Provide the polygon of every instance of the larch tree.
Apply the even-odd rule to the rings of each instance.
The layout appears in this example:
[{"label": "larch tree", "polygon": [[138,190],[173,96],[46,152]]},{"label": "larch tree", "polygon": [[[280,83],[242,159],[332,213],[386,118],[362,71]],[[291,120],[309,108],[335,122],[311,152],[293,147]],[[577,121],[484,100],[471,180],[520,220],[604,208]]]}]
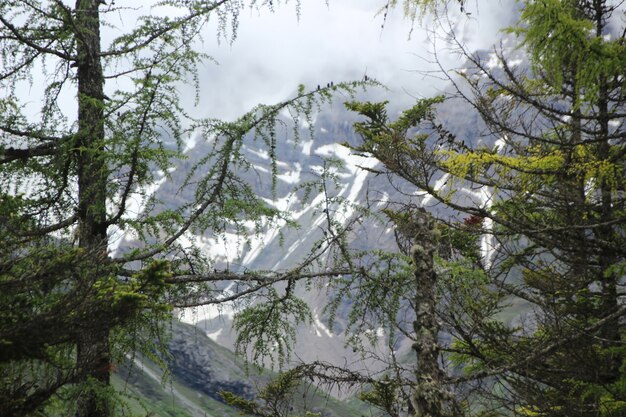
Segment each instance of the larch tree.
[{"label": "larch tree", "polygon": [[[181,102],[178,88],[186,82],[198,83],[197,65],[208,57],[194,48],[209,20],[217,22],[218,34],[227,40],[235,37],[239,13],[247,7],[274,9],[279,1],[159,1],[130,28],[117,26],[118,16],[132,9],[98,0],[52,1],[21,1],[0,3],[0,267],[0,415],[27,415],[58,406],[64,415],[111,416],[116,410],[110,379],[116,363],[135,351],[152,354],[161,335],[160,324],[170,315],[172,306],[198,305],[223,300],[217,283],[237,279],[241,296],[264,291],[286,304],[294,294],[279,295],[272,285],[282,281],[293,282],[308,270],[308,279],[316,275],[308,268],[319,254],[314,253],[290,272],[244,275],[215,269],[211,259],[200,250],[180,243],[186,233],[237,231],[243,236],[276,221],[289,221],[288,217],[258,198],[240,174],[249,168],[241,152],[245,137],[255,136],[275,159],[277,117],[285,109],[305,119],[338,88],[349,93],[360,83],[337,84],[308,93],[302,87],[293,99],[271,106],[258,106],[234,122],[191,118]],[[153,198],[150,189],[183,159],[183,140],[193,133],[213,141],[212,149],[192,170],[182,187],[189,187],[194,197],[176,207],[165,207]],[[111,249],[122,232],[140,243],[131,248]],[[59,97],[74,97],[75,112],[60,105]],[[25,92],[42,88],[41,98]]]},{"label": "larch tree", "polygon": [[[386,175],[404,191],[407,184],[442,208],[437,227],[415,227],[419,201],[397,203],[395,210],[386,210],[398,237],[398,253],[360,252],[350,263],[350,273],[330,280],[330,318],[347,303],[351,308],[346,329],[349,344],[378,346],[380,328],[389,342],[383,361],[389,366],[377,376],[319,362],[302,365],[289,374],[337,386],[359,384],[368,388],[360,397],[391,416],[498,415],[547,416],[616,416],[625,414],[624,283],[626,259],[625,225],[626,73],[626,30],[620,16],[624,5],[619,1],[524,0],[518,21],[509,31],[508,47],[495,48],[490,54],[468,52],[458,43],[468,66],[448,77],[454,88],[452,96],[422,100],[392,122],[383,103],[348,102],[348,107],[366,118],[355,126],[363,141],[353,151],[377,157],[385,169],[371,171]],[[437,105],[447,98],[475,111],[485,128],[477,137],[461,137],[447,127]],[[396,357],[394,333],[412,341],[417,363]],[[432,1],[404,1],[410,19],[438,4]],[[435,270],[428,264],[434,241],[437,245]],[[244,408],[255,410],[258,404],[247,402]],[[370,358],[376,356],[375,348],[365,352]]]},{"label": "larch tree", "polygon": [[[601,416],[623,415],[625,411],[624,368],[624,282],[626,259],[625,155],[626,151],[626,42],[622,2],[612,1],[524,0],[519,21],[507,32],[520,43],[517,49],[494,48],[489,58],[463,50],[468,67],[449,78],[455,87],[455,98],[478,113],[492,142],[456,136],[437,116],[437,102],[444,98],[423,100],[395,121],[389,121],[385,103],[349,103],[349,107],[367,118],[356,126],[364,141],[355,150],[378,158],[391,178],[400,178],[436,200],[449,216],[440,220],[441,234],[438,319],[454,341],[440,347],[457,372],[449,372],[443,383],[469,393],[466,412],[481,415]],[[464,190],[480,190],[485,198],[468,198]]]}]

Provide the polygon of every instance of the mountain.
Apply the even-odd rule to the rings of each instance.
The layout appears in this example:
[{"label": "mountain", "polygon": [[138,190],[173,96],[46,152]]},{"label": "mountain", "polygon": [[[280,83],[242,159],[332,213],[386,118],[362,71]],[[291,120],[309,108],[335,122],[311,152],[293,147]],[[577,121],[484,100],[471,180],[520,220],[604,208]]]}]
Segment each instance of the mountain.
[{"label": "mountain", "polygon": [[[426,197],[416,196],[414,188],[398,180],[391,185],[386,175],[377,175],[363,168],[377,169],[377,161],[351,152],[343,143],[354,145],[360,142],[352,127],[359,118],[345,109],[341,103],[335,102],[331,108],[319,113],[314,120],[314,139],[308,139],[304,128],[299,142],[287,138],[277,150],[279,172],[276,196],[272,196],[270,159],[262,143],[248,142],[243,150],[253,166],[245,176],[253,185],[258,194],[274,206],[288,211],[299,224],[298,228],[283,227],[280,231],[270,230],[253,240],[251,245],[224,242],[211,236],[195,236],[194,240],[208,253],[223,253],[222,266],[227,262],[229,268],[239,271],[253,270],[280,271],[288,270],[306,257],[310,250],[321,243],[329,233],[330,220],[343,224],[358,215],[355,207],[368,207],[373,210],[385,208],[390,201],[421,200],[422,204],[438,215],[449,217],[452,213],[436,205]],[[297,351],[299,360],[306,362],[318,360],[340,365],[349,363],[358,368],[376,369],[372,361],[363,361],[360,353],[345,347],[346,341],[342,332],[346,327],[349,305],[342,306],[332,325],[322,311],[330,298],[324,287],[311,290],[302,286],[296,289],[297,295],[311,305],[314,319],[313,326],[302,326],[298,331]],[[219,308],[202,308],[182,312],[182,320],[194,324],[221,345],[233,349],[236,334],[231,330],[232,318],[237,308],[232,305],[224,305]],[[361,218],[349,237],[352,248],[394,250],[396,246],[394,235],[390,226],[372,218]],[[442,104],[439,109],[442,119],[466,137],[481,128],[479,115],[451,100]],[[327,181],[327,196],[322,193],[310,196],[306,203],[301,200],[301,192],[292,192],[300,185],[310,181],[318,180],[324,168],[324,159],[333,159],[341,162],[341,166],[334,168],[334,181]],[[459,198],[485,199],[489,197],[469,190],[458,190]],[[201,155],[209,150],[212,143],[197,141],[193,154]],[[390,108],[390,114],[399,113],[400,109]],[[488,146],[487,138],[481,138],[481,143]],[[399,350],[405,350],[410,346],[406,344]],[[434,182],[445,180],[439,176]],[[162,197],[172,193],[168,190]]]},{"label": "mountain", "polygon": [[[143,415],[154,417],[215,417],[242,416],[242,412],[224,403],[219,393],[223,391],[228,391],[249,399],[253,399],[255,395],[275,374],[261,370],[253,366],[247,366],[229,350],[218,345],[195,327],[176,320],[171,323],[171,339],[168,344],[168,353],[169,371],[165,376],[156,364],[143,357],[129,358],[127,362],[119,366],[118,371],[114,374],[113,383],[115,388],[125,393],[124,400],[126,407],[122,415],[132,416]],[[293,406],[296,411],[305,408],[314,412],[321,412],[324,417],[354,417],[362,415],[359,406],[337,401],[321,391],[303,385],[298,391]]]},{"label": "mountain", "polygon": [[[241,150],[251,167],[241,175],[268,204],[289,212],[300,227],[284,227],[262,231],[246,243],[229,234],[185,235],[187,239],[216,261],[215,266],[237,272],[250,270],[273,271],[286,271],[305,258],[312,248],[324,243],[334,222],[344,224],[359,215],[355,207],[384,208],[390,202],[413,200],[438,216],[451,217],[456,214],[443,208],[402,181],[391,181],[384,175],[377,175],[370,170],[378,167],[376,160],[354,154],[341,143],[356,144],[360,142],[352,127],[358,116],[347,111],[339,98],[331,106],[320,111],[313,120],[313,139],[308,136],[309,126],[302,126],[299,141],[291,135],[291,123],[285,118],[283,129],[276,134],[280,139],[276,152],[278,172],[276,186],[272,188],[271,161],[264,142],[248,138]],[[232,329],[233,316],[241,306],[231,304],[178,311],[181,321],[193,324],[195,328],[177,324],[173,326],[173,339],[171,344],[173,384],[167,397],[170,401],[185,404],[194,413],[192,403],[199,406],[221,404],[217,391],[227,388],[246,396],[254,395],[254,386],[238,361],[232,355],[236,335]],[[296,288],[296,294],[312,307],[313,326],[303,325],[298,328],[294,362],[320,361],[372,374],[381,369],[387,357],[392,353],[383,341],[383,333],[376,332],[381,342],[372,348],[368,357],[346,346],[345,330],[351,305],[348,301],[340,305],[332,323],[324,310],[331,295],[323,285],[310,288],[303,285]],[[469,145],[495,147],[498,138],[488,132],[477,112],[464,101],[458,98],[445,101],[437,109],[438,118],[446,127]],[[187,152],[188,158],[171,173],[172,180],[160,184],[155,191],[156,199],[166,206],[179,206],[181,200],[191,200],[192,188],[179,192],[179,185],[183,183],[190,167],[211,150],[212,139],[197,138]],[[394,250],[397,245],[390,225],[371,218],[361,218],[349,237],[352,248]],[[304,201],[302,185],[320,179],[328,160],[341,162],[331,168],[333,179],[326,181],[326,193],[312,194]],[[489,191],[458,188],[453,197],[487,204],[490,197]],[[394,348],[396,356],[409,358],[411,343],[401,337]],[[433,184],[438,188],[447,186],[445,176],[433,177]],[[486,256],[493,248],[485,239],[482,250]],[[494,53],[480,52],[481,58],[488,62]],[[389,106],[389,115],[399,114],[401,109]],[[230,294],[228,285],[222,287],[225,294]],[[144,373],[154,380],[148,367]],[[353,395],[334,391],[339,396]]]},{"label": "mountain", "polygon": [[[270,160],[262,143],[248,142],[243,150],[251,164],[251,170],[243,175],[252,184],[255,191],[269,203],[290,213],[299,224],[298,228],[283,227],[280,231],[270,230],[255,238],[249,247],[242,243],[238,249],[236,242],[223,242],[211,236],[196,236],[195,240],[202,243],[204,250],[214,253],[222,251],[228,258],[228,267],[239,272],[250,270],[283,271],[291,268],[306,257],[310,250],[320,244],[329,230],[329,218],[343,224],[356,214],[352,206],[365,204],[369,199],[374,206],[382,208],[392,195],[387,189],[386,178],[373,176],[360,167],[376,167],[375,160],[352,154],[349,149],[339,144],[345,142],[355,144],[358,140],[352,127],[357,118],[346,110],[340,102],[335,102],[332,108],[317,115],[314,122],[315,138],[309,140],[305,126],[298,142],[290,138],[281,142],[277,150],[279,172],[275,198],[271,187]],[[303,286],[296,289],[298,295],[312,307],[314,327],[302,326],[298,331],[298,360],[307,361],[318,360],[336,364],[350,363],[357,367],[368,367],[372,364],[362,360],[360,354],[344,347],[346,341],[340,333],[345,327],[345,317],[338,317],[331,330],[322,310],[329,299],[323,290],[309,291]],[[231,328],[234,309],[227,305],[219,313],[216,308],[184,312],[183,320],[194,323],[220,345],[233,349],[235,335]],[[385,232],[385,226],[370,220],[365,221],[351,239],[354,244],[363,243],[363,247],[392,248],[394,235]],[[302,191],[292,192],[306,182],[318,180],[324,169],[324,160],[329,158],[340,161],[343,166],[334,168],[336,184],[327,180],[328,195],[319,194],[311,195],[307,201],[302,201]],[[209,150],[211,142],[197,141],[193,154],[201,155]],[[327,199],[344,202],[326,205]],[[224,255],[222,265],[227,262]],[[290,125],[284,130],[289,133]]]}]

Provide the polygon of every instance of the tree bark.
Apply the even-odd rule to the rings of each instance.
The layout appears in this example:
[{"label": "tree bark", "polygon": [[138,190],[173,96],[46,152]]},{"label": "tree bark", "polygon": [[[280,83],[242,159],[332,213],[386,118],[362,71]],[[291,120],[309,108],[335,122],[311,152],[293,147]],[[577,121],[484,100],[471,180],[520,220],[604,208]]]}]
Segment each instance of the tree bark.
[{"label": "tree bark", "polygon": [[[105,137],[104,122],[104,80],[100,55],[100,31],[99,0],[76,0],[76,30],[78,94],[78,130],[75,143],[76,172],[78,183],[78,232],[79,244],[93,260],[95,268],[89,268],[79,277],[80,285],[92,285],[106,273],[106,268],[99,267],[107,258],[106,189],[108,176],[105,155],[104,141]],[[87,323],[79,331],[77,347],[77,365],[86,383],[78,402],[77,417],[105,417],[111,415],[112,410],[108,403],[107,396],[102,390],[110,384],[110,366],[109,327],[105,323],[107,318],[102,318],[103,324],[95,327]],[[94,318],[85,318],[92,322]]]},{"label": "tree bark", "polygon": [[437,240],[434,231],[434,220],[426,211],[415,211],[413,217],[411,230],[414,234],[410,254],[415,265],[414,280],[416,287],[415,305],[416,311],[416,318],[413,324],[416,340],[413,347],[417,357],[417,362],[415,370],[416,382],[412,400],[414,411],[416,417],[441,417],[450,415],[449,408],[452,398],[450,394],[443,385],[444,375],[439,363],[440,351],[438,341],[439,326],[436,315],[437,299],[436,291],[437,277],[434,266],[434,255],[436,250]]}]

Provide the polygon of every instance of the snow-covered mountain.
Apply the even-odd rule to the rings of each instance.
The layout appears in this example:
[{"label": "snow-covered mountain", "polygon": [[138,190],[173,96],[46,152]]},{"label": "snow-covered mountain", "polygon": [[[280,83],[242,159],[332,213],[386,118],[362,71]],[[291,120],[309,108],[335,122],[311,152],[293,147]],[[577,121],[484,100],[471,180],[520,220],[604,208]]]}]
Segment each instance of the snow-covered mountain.
[{"label": "snow-covered mountain", "polygon": [[[363,168],[377,168],[377,160],[353,153],[341,143],[357,144],[360,140],[354,132],[353,125],[359,118],[345,109],[341,102],[337,102],[317,115],[313,126],[315,134],[313,138],[308,138],[305,128],[298,143],[288,136],[280,142],[277,149],[278,171],[276,194],[272,196],[270,159],[264,144],[251,141],[243,148],[253,168],[244,176],[254,185],[256,192],[270,204],[289,212],[300,228],[271,229],[253,238],[249,246],[234,238],[230,239],[205,235],[190,237],[208,253],[218,256],[232,270],[242,272],[247,270],[284,271],[293,267],[308,254],[312,246],[322,244],[330,226],[329,219],[344,224],[358,215],[354,208],[366,206],[374,210],[384,208],[389,201],[415,200],[440,215],[447,215],[444,209],[408,185],[398,181],[391,186],[386,175],[377,175]],[[332,326],[323,312],[329,298],[324,288],[307,289],[301,286],[296,292],[313,308],[313,326],[303,326],[298,330],[297,360],[306,362],[318,360],[339,365],[349,364],[357,369],[377,367],[372,360],[364,361],[359,353],[346,346],[346,340],[341,331],[345,330],[349,304],[341,309]],[[229,305],[182,311],[181,319],[195,324],[217,343],[232,349],[236,335],[231,327],[235,310]],[[440,117],[452,131],[466,138],[468,143],[477,140],[490,147],[489,140],[475,133],[483,129],[478,115],[456,101],[442,103],[438,110]],[[395,249],[395,240],[390,225],[371,219],[363,219],[351,235],[351,246],[357,249]],[[324,160],[338,160],[342,164],[334,169],[336,183],[327,180],[327,194],[312,195],[304,203],[300,198],[302,193],[293,191],[306,182],[318,180],[324,168]],[[459,198],[486,200],[489,196],[480,191],[458,190]],[[212,144],[198,141],[189,155],[204,155]],[[156,191],[165,199],[173,194],[168,189],[172,184]],[[441,186],[445,186],[445,176],[434,180]],[[388,353],[381,344],[378,354],[383,357]],[[402,110],[390,107],[390,114],[398,113]],[[329,199],[343,201],[326,205]],[[409,348],[408,342],[400,350]]]},{"label": "snow-covered mountain", "polygon": [[[375,168],[377,160],[354,154],[340,143],[357,143],[358,139],[351,128],[357,117],[344,109],[340,101],[316,116],[314,125],[315,135],[311,140],[304,128],[299,142],[289,138],[281,141],[277,147],[278,169],[276,196],[272,197],[270,158],[262,143],[249,142],[243,149],[253,168],[246,176],[260,196],[271,205],[289,212],[293,220],[298,222],[299,228],[271,229],[252,239],[251,245],[244,245],[235,239],[226,242],[222,239],[208,236],[195,238],[207,252],[221,255],[230,269],[241,272],[248,270],[275,271],[287,271],[305,258],[314,244],[319,246],[328,232],[329,220],[344,224],[356,215],[354,206],[364,205],[368,200],[375,206],[383,207],[390,197],[386,179],[372,175],[362,168]],[[298,295],[313,307],[314,327],[303,327],[299,330],[297,347],[299,361],[321,360],[333,363],[360,363],[359,355],[344,347],[342,318],[338,318],[331,331],[322,311],[328,299],[322,288],[310,291],[298,287]],[[233,347],[235,335],[231,328],[234,310],[227,305],[183,312],[182,320],[195,323],[215,341],[229,348]],[[354,242],[370,248],[390,248],[393,243],[392,234],[377,222],[369,221],[360,230],[360,238],[354,237]],[[313,194],[305,201],[301,200],[303,192],[295,190],[307,181],[318,181],[324,169],[325,161],[330,159],[340,161],[342,166],[333,167],[336,183],[327,180],[328,194]],[[194,154],[203,154],[212,144],[197,142]],[[327,204],[328,199],[343,202]]]},{"label": "snow-covered mountain", "polygon": [[[359,116],[346,110],[338,97],[334,103],[317,114],[312,127],[315,136],[309,138],[307,126],[303,126],[301,138],[297,141],[292,137],[289,124],[279,133],[276,151],[278,172],[276,187],[272,188],[271,159],[263,141],[248,140],[242,150],[251,167],[243,176],[267,203],[287,212],[299,224],[298,228],[285,227],[264,230],[246,243],[229,234],[186,235],[187,239],[216,260],[217,264],[234,272],[253,270],[268,271],[286,271],[304,259],[313,247],[323,243],[333,222],[344,224],[359,215],[355,207],[366,206],[374,210],[383,208],[391,201],[414,201],[440,216],[450,216],[450,212],[407,184],[397,181],[392,187],[386,175],[377,175],[367,170],[378,166],[377,160],[353,153],[341,143],[357,144],[360,140],[352,129]],[[321,361],[372,374],[381,366],[374,357],[385,358],[391,353],[385,343],[372,347],[368,359],[346,345],[345,329],[350,308],[349,302],[339,308],[331,327],[324,309],[330,298],[324,286],[310,288],[296,287],[296,294],[311,306],[314,321],[311,326],[300,326],[293,360],[306,362]],[[498,138],[484,134],[485,127],[478,114],[464,100],[452,99],[438,105],[438,118],[449,130],[470,145],[496,146]],[[230,304],[178,311],[181,320],[196,325],[199,330],[223,347],[233,349],[236,335],[231,325],[238,307]],[[190,200],[193,190],[179,191],[179,186],[197,159],[211,151],[212,143],[198,138],[187,151],[188,159],[172,172],[172,180],[160,183],[156,189],[156,199],[166,205],[179,206],[181,201]],[[391,225],[366,217],[350,234],[352,248],[394,250],[396,244]],[[319,181],[329,159],[341,162],[331,168],[335,180],[328,180],[326,193],[310,195],[306,201],[302,200],[303,192],[300,186],[311,181]],[[468,199],[486,204],[490,197],[488,190],[456,189],[455,198]],[[383,97],[391,102],[388,109],[392,119],[403,109],[393,107],[393,97]],[[497,61],[492,53],[484,52],[481,56],[485,62],[493,61],[493,69],[497,70]],[[401,341],[395,348],[401,355],[410,349],[408,340]],[[447,186],[445,176],[433,178],[433,184],[438,188]],[[491,249],[486,240],[482,251],[486,253]],[[380,339],[385,340],[380,328]]]}]

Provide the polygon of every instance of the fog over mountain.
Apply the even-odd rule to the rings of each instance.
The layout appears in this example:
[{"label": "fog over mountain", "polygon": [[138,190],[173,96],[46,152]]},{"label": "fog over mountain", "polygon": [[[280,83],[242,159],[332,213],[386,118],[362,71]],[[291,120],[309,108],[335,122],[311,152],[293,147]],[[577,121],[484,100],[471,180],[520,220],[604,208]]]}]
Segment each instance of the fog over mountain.
[{"label": "fog over mountain", "polygon": [[[425,16],[423,21],[413,23],[404,18],[401,8],[390,10],[386,16],[376,13],[385,3],[378,0],[312,0],[302,2],[298,18],[292,1],[272,14],[251,12],[242,14],[236,41],[231,44],[216,41],[213,27],[208,27],[202,49],[215,58],[217,65],[209,63],[201,70],[200,105],[193,111],[202,116],[235,118],[259,103],[270,104],[282,100],[293,92],[299,83],[311,88],[318,84],[359,79],[366,74],[384,84],[399,104],[409,105],[414,97],[430,96],[444,88],[444,83],[436,74],[440,64],[447,70],[452,70],[463,64],[459,56],[448,51],[443,32],[453,28],[457,37],[472,49],[489,48],[500,35],[500,30],[511,23],[512,11],[519,5],[513,0],[503,0],[483,2],[468,2],[466,9],[471,15],[464,15],[454,3],[446,12],[451,20],[440,25],[431,16]],[[439,49],[438,64],[433,54],[434,49]],[[193,94],[189,94],[189,103],[191,108]]]}]

